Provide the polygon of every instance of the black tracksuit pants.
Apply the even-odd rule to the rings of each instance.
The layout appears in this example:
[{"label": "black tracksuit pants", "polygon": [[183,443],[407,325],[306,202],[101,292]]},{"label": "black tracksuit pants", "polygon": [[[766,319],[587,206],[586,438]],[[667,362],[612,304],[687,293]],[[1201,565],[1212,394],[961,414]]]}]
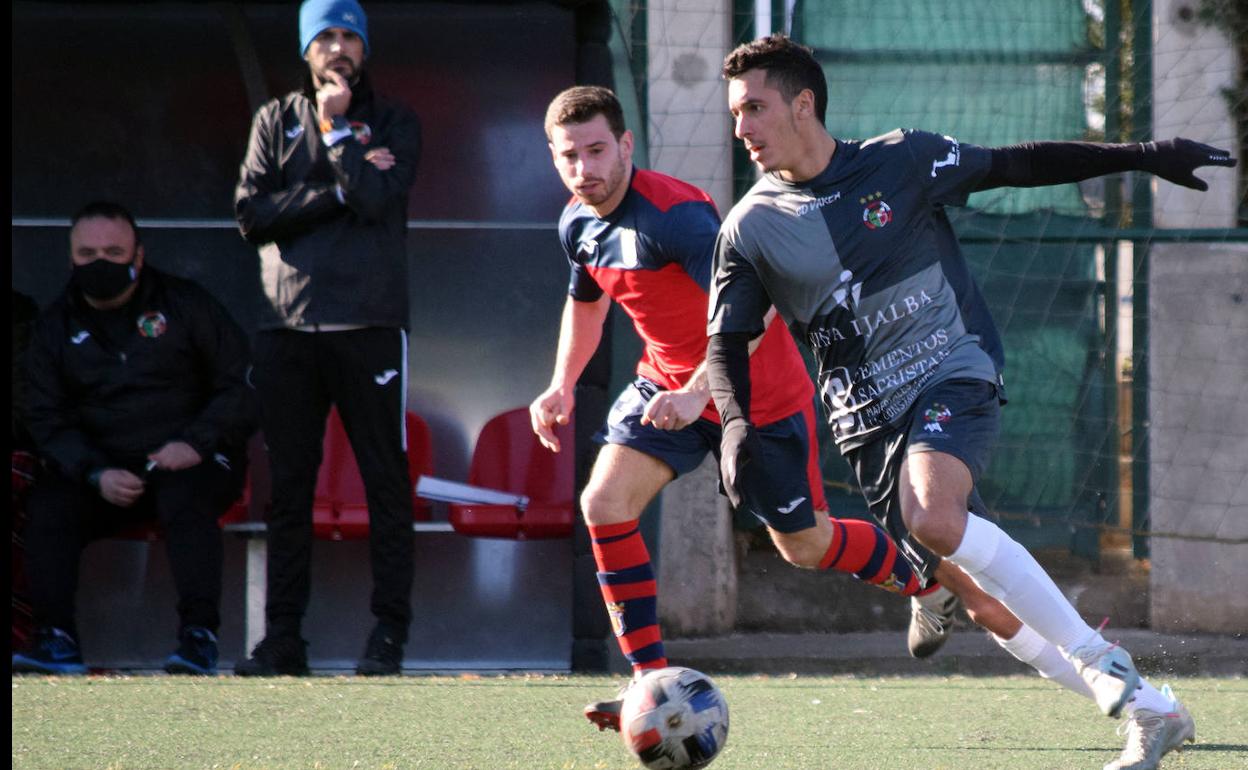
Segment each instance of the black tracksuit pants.
[{"label": "black tracksuit pants", "polygon": [[400,329],[371,327],[357,330],[308,332],[293,330],[262,331],[255,336],[253,381],[260,399],[262,427],[269,452],[273,501],[268,516],[268,551],[266,620],[268,636],[298,636],[310,596],[310,560],[313,535],[312,508],[329,405],[336,405],[358,462],[365,489],[370,521],[369,534],[373,586],[371,608],[379,623],[405,642],[411,615],[410,596],[413,577],[413,546],[411,482],[406,455],[406,334]]},{"label": "black tracksuit pants", "polygon": [[124,509],[106,502],[95,488],[52,471],[39,477],[31,492],[28,508],[29,519],[25,533],[27,568],[35,625],[57,627],[77,635],[74,620],[81,550],[92,541],[119,534],[137,525],[159,521],[177,593],[180,628],[200,626],[216,632],[220,623],[219,610],[222,580],[223,542],[218,520],[239,495],[245,473],[241,460],[226,468],[209,455],[197,466],[181,471],[154,471],[148,476],[144,495],[132,506]]}]

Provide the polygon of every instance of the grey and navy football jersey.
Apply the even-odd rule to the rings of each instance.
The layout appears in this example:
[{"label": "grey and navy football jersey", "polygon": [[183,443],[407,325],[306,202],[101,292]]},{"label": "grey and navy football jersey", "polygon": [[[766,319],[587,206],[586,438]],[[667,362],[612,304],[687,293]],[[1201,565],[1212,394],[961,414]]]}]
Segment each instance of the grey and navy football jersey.
[{"label": "grey and navy football jersey", "polygon": [[710,306],[709,333],[761,331],[764,314],[773,303],[795,334],[811,345],[819,365],[818,389],[829,415],[833,437],[843,449],[864,444],[872,435],[905,415],[922,390],[938,382],[958,378],[996,381],[1004,361],[999,336],[963,256],[942,206],[963,204],[990,166],[990,150],[928,132],[898,130],[867,141],[840,141],[828,167],[813,180],[793,185],[769,173],[731,210],[718,237]]}]

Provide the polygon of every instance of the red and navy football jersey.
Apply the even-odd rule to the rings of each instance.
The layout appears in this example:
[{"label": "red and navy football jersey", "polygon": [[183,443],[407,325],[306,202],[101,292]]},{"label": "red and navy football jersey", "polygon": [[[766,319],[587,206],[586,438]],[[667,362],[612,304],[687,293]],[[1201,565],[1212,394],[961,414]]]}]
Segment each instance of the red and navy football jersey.
[{"label": "red and navy football jersey", "polygon": [[[684,385],[707,353],[706,321],[711,270],[720,221],[712,199],[701,189],[657,172],[636,169],[622,203],[603,220],[574,198],[565,208],[559,222],[559,237],[571,264],[569,294],[574,300],[593,302],[605,293],[628,313],[645,348],[636,373],[672,391]],[[783,324],[774,323],[751,358],[752,392],[751,416],[756,424],[767,424],[794,414],[810,402],[814,390],[794,341]],[[702,416],[719,421],[714,404],[709,402]]]}]

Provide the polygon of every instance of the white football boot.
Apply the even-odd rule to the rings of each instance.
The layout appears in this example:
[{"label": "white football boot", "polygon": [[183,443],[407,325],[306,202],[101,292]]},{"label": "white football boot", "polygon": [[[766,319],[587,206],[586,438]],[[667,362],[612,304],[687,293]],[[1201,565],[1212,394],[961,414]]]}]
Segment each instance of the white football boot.
[{"label": "white football boot", "polygon": [[1139,676],[1130,656],[1126,651],[1111,642],[1097,645],[1090,645],[1073,650],[1068,656],[1077,671],[1089,686],[1102,713],[1110,717],[1117,717],[1135,690],[1139,680]]},{"label": "white football boot", "polygon": [[907,639],[908,649],[911,656],[919,659],[929,657],[939,650],[949,638],[955,613],[961,601],[948,589],[942,585],[923,597],[915,596],[910,597],[911,615]]},{"label": "white football boot", "polygon": [[1103,770],[1156,770],[1164,756],[1175,749],[1181,752],[1184,742],[1195,742],[1195,725],[1194,720],[1185,706],[1174,699],[1170,689],[1167,684],[1161,691],[1164,696],[1171,699],[1173,706],[1171,710],[1163,713],[1145,709],[1137,709],[1130,719],[1119,728],[1120,735],[1125,727],[1127,743],[1119,759],[1105,765]]}]

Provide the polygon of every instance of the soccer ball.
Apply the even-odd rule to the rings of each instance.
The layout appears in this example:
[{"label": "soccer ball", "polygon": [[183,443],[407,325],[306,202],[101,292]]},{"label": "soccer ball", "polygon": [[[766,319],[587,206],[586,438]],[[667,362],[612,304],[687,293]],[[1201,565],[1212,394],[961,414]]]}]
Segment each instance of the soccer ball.
[{"label": "soccer ball", "polygon": [[714,759],[726,743],[729,725],[728,706],[722,694],[709,677],[695,670],[681,667],[669,667],[649,672],[627,689],[621,711],[621,734],[627,747],[644,766],[653,770],[680,770],[705,767]]}]

